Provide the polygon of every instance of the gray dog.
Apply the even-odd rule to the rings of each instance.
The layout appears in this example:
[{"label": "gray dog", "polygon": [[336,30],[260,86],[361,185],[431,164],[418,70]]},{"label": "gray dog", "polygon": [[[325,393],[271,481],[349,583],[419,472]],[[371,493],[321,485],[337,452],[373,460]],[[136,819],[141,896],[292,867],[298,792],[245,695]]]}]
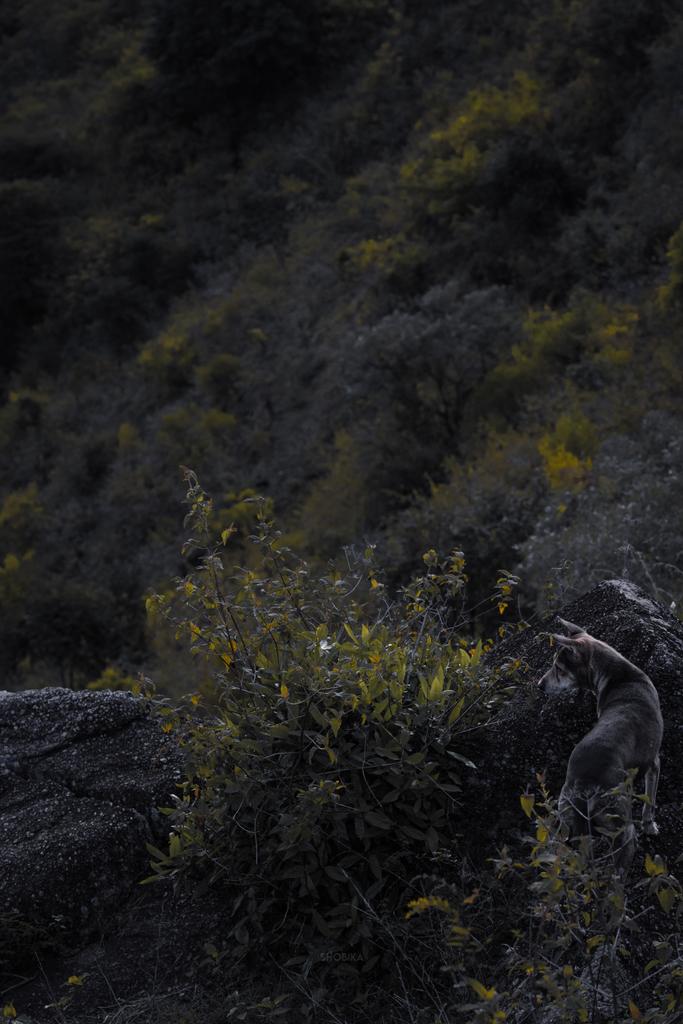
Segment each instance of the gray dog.
[{"label": "gray dog", "polygon": [[592,637],[579,627],[560,619],[567,636],[553,635],[558,648],[552,667],[539,681],[538,686],[545,693],[551,695],[579,688],[594,692],[597,702],[597,723],[572,751],[559,801],[559,813],[571,836],[590,835],[596,830],[612,828],[615,817],[623,831],[612,849],[615,865],[622,872],[627,871],[635,852],[636,834],[632,819],[631,799],[627,796],[611,794],[612,790],[625,780],[630,769],[637,769],[638,777],[643,777],[647,800],[642,811],[642,827],[645,834],[654,835],[659,832],[654,817],[660,765],[659,753],[663,730],[663,723],[657,691],[648,676],[610,646]]}]

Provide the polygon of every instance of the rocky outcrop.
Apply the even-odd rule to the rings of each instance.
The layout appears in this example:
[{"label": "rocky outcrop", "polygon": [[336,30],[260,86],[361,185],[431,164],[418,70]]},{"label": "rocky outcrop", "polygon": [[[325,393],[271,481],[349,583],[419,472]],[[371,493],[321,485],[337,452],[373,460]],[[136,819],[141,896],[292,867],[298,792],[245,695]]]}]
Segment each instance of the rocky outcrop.
[{"label": "rocky outcrop", "polygon": [[[23,932],[33,937],[62,931],[82,936],[103,923],[120,905],[147,870],[149,856],[145,847],[161,824],[156,805],[166,802],[180,776],[181,764],[176,741],[165,734],[149,703],[124,692],[75,692],[65,689],[45,689],[14,693],[0,692],[0,921],[12,925],[16,948]],[[1,952],[5,958],[18,951],[3,940]]]},{"label": "rocky outcrop", "polygon": [[[143,888],[122,907],[137,878],[149,872],[145,842],[155,827],[154,804],[166,802],[181,767],[174,739],[164,734],[148,705],[125,694],[48,690],[0,696],[0,905],[0,917],[17,907],[27,919],[48,926],[59,916],[80,939],[80,949],[57,956],[15,993],[22,1020],[43,1024],[56,1018],[48,1008],[70,975],[87,977],[87,984],[69,991],[71,1020],[123,1020],[118,1011],[127,1001],[133,1008],[130,1019],[167,1020],[200,992],[210,992],[209,1006],[225,1008],[241,997],[235,976],[224,974],[212,954],[225,948],[225,925],[230,913],[213,892],[190,886],[185,892],[169,882]],[[546,632],[559,628],[555,619],[534,625],[498,646],[489,657],[495,668],[520,663],[511,678],[518,690],[490,725],[459,736],[458,752],[469,756],[478,768],[467,770],[457,849],[484,869],[485,859],[529,830],[518,800],[525,787],[537,788],[536,773],[545,771],[551,790],[559,794],[570,751],[595,720],[595,700],[587,695],[550,698],[539,694],[536,683],[553,658]],[[650,841],[673,868],[681,848],[681,788],[683,772],[683,625],[668,610],[625,581],[607,581],[563,609],[560,614],[609,643],[649,674],[659,690],[665,722],[658,818],[663,834]],[[624,938],[630,957],[609,966],[621,993],[630,993],[641,984],[642,965],[653,957],[646,917],[639,917],[641,932]],[[90,929],[122,905],[116,926],[87,946],[83,941]],[[599,971],[587,960],[575,967],[586,986]],[[533,1022],[555,1024],[554,1016],[534,1009]],[[216,997],[215,988],[227,984],[231,992]],[[526,1009],[516,1019],[525,1024],[531,1019]],[[628,1009],[620,1005],[620,1018],[627,1019]]]},{"label": "rocky outcrop", "polygon": [[[518,797],[528,787],[538,789],[536,774],[544,771],[551,790],[557,795],[564,779],[568,758],[575,744],[592,727],[596,713],[594,697],[584,692],[549,698],[539,692],[536,683],[552,662],[553,653],[547,633],[561,630],[556,617],[530,627],[501,644],[490,655],[494,668],[520,664],[513,678],[520,688],[494,724],[471,737],[466,751],[479,768],[469,781],[468,810],[478,807],[482,813],[470,816],[469,850],[489,853],[526,828]],[[605,582],[562,609],[559,614],[615,648],[650,676],[659,693],[665,723],[657,818],[661,831],[655,846],[673,866],[683,847],[682,791],[683,787],[683,624],[668,610],[631,583],[620,579]]]}]

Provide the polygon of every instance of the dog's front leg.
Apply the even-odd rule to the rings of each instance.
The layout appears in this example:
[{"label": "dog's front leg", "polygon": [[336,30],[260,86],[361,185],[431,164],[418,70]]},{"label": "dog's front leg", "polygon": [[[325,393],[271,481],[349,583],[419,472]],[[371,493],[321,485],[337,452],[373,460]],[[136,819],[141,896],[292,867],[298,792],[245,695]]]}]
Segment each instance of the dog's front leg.
[{"label": "dog's front leg", "polygon": [[660,769],[660,759],[658,755],[652,763],[646,772],[644,780],[645,790],[645,794],[649,801],[643,804],[642,817],[642,826],[644,834],[649,835],[655,835],[659,834],[659,828],[655,821],[656,797],[658,785]]}]

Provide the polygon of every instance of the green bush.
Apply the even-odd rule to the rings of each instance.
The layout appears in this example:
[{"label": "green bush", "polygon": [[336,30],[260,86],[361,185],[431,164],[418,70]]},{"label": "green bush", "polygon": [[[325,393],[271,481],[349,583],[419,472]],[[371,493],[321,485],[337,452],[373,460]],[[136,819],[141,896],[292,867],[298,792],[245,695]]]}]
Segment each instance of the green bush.
[{"label": "green bush", "polygon": [[[672,944],[683,914],[683,889],[660,856],[647,853],[644,860],[645,873],[635,884],[615,871],[611,851],[619,847],[624,827],[616,817],[612,828],[598,830],[602,834],[570,841],[560,823],[556,801],[540,776],[540,801],[529,791],[520,797],[522,807],[533,826],[533,834],[524,839],[529,851],[520,858],[505,847],[496,863],[498,877],[523,894],[524,903],[497,979],[503,1021],[526,1006],[539,1014],[547,1012],[551,1021],[621,1024],[632,1020],[672,1024],[679,1019],[683,1003],[683,972]],[[634,785],[631,777],[614,790],[615,802],[623,793],[631,800]]]},{"label": "green bush", "polygon": [[218,408],[224,409],[228,406],[238,390],[240,370],[240,358],[228,352],[221,352],[196,370],[197,382],[200,388]]},{"label": "green bush", "polygon": [[414,198],[417,212],[451,230],[466,211],[476,189],[497,156],[498,147],[515,133],[523,130],[540,131],[549,117],[542,101],[539,83],[522,71],[516,73],[507,89],[486,85],[471,90],[459,106],[456,114],[445,127],[432,131],[423,145],[424,151],[416,160],[406,162],[401,169],[401,182]]},{"label": "green bush", "polygon": [[[359,985],[379,963],[389,965],[408,899],[424,893],[414,880],[431,857],[450,854],[467,779],[477,769],[460,751],[459,734],[489,719],[509,692],[482,664],[483,644],[460,642],[448,620],[463,601],[466,579],[460,551],[442,564],[433,550],[424,556],[425,571],[404,592],[401,604],[390,605],[369,551],[354,569],[317,578],[286,549],[259,501],[253,542],[260,552],[260,568],[226,575],[221,554],[207,544],[213,505],[190,474],[189,515],[192,537],[186,552],[198,568],[177,584],[187,608],[176,624],[197,658],[213,666],[215,700],[203,714],[169,716],[183,736],[191,767],[176,807],[170,811],[171,834],[168,852],[152,849],[157,876],[200,878],[220,891],[228,909],[222,957],[238,959],[257,950],[298,965],[317,962],[325,973],[338,949],[349,951],[358,964],[344,966]],[[150,599],[151,609],[170,612],[175,603],[169,595]]]},{"label": "green bush", "polygon": [[669,266],[669,280],[659,288],[657,297],[662,308],[679,308],[683,294],[683,222],[670,239],[667,254]]},{"label": "green bush", "polygon": [[638,328],[639,313],[632,305],[607,303],[594,293],[578,289],[566,309],[531,309],[526,318],[522,343],[511,346],[510,358],[501,360],[484,379],[473,398],[472,409],[478,415],[493,415],[498,422],[509,421],[534,394],[563,383],[568,368],[584,362],[592,365],[590,372],[583,373],[583,379],[595,390],[617,374],[631,361]]},{"label": "green bush", "polygon": [[99,341],[103,336],[117,349],[130,353],[148,335],[150,322],[165,308],[168,297],[185,290],[190,278],[188,254],[176,241],[168,237],[162,215],[147,214],[135,224],[128,223],[120,216],[94,216],[86,219],[69,232],[70,268],[58,311],[63,318],[62,329],[67,333],[77,327],[88,337]]}]

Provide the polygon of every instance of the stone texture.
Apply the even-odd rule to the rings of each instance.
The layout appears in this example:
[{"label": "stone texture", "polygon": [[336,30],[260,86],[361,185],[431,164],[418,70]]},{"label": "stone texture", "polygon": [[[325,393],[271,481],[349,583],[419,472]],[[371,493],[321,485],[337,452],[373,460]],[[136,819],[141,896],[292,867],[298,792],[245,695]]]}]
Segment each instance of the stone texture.
[{"label": "stone texture", "polygon": [[180,776],[181,763],[176,741],[164,734],[149,702],[122,692],[75,692],[65,689],[45,689],[14,693],[0,692],[0,919],[19,919],[47,932],[57,929],[83,937],[91,928],[101,926],[122,903],[147,870],[149,858],[145,845],[164,824],[155,805],[166,802]]}]

